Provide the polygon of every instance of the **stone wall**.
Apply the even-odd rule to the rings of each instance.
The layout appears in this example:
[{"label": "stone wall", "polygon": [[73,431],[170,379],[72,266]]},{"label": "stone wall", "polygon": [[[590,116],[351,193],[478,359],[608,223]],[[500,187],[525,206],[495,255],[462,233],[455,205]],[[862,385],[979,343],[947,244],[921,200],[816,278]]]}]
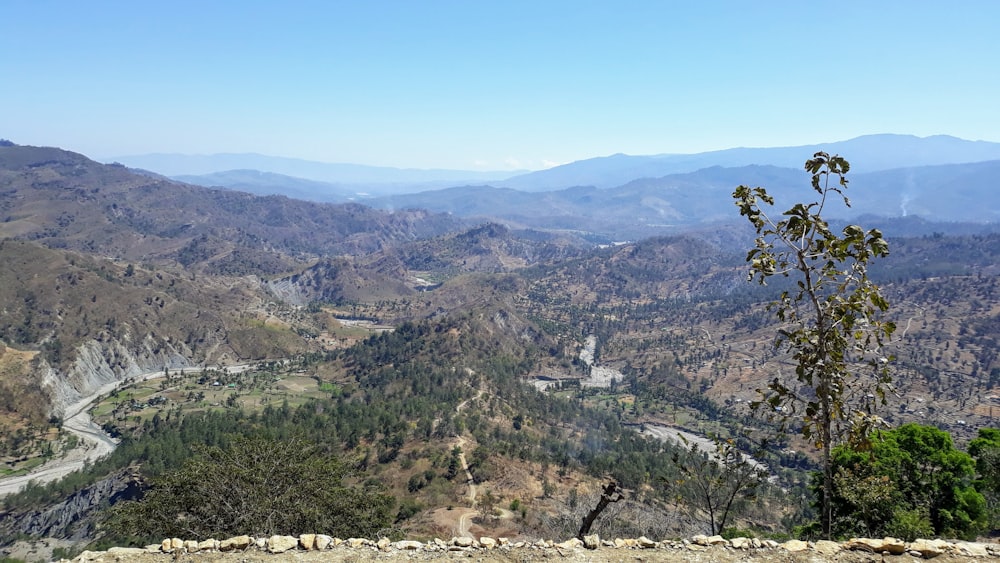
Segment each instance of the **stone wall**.
[{"label": "stone wall", "polygon": [[1000,544],[920,539],[908,543],[894,538],[873,539],[857,538],[842,542],[790,540],[782,543],[754,538],[736,538],[728,540],[718,536],[697,535],[689,539],[670,541],[654,541],[647,538],[603,540],[596,535],[587,536],[582,540],[574,538],[560,543],[544,540],[531,542],[485,537],[480,538],[458,537],[447,540],[436,539],[426,542],[409,540],[395,541],[383,538],[376,541],[362,538],[340,539],[320,534],[303,534],[298,536],[273,536],[266,538],[239,536],[222,540],[183,540],[175,537],[144,548],[112,548],[106,552],[84,552],[72,561],[82,563],[110,560],[126,560],[148,554],[172,554],[176,556],[208,552],[250,552],[277,554],[311,551],[360,551],[432,556],[460,555],[464,553],[471,557],[488,556],[491,551],[505,552],[505,558],[518,558],[519,553],[536,552],[542,557],[569,557],[599,550],[621,550],[620,557],[632,559],[643,557],[637,553],[629,555],[627,551],[646,551],[650,556],[654,550],[675,552],[682,558],[695,556],[694,552],[711,557],[713,551],[720,556],[725,552],[742,560],[744,556],[758,555],[767,560],[770,553],[778,560],[784,560],[781,555],[796,553],[817,555],[821,560],[837,560],[851,552],[863,552],[883,559],[893,556],[905,556],[929,559],[945,554],[959,559],[1000,557]]}]

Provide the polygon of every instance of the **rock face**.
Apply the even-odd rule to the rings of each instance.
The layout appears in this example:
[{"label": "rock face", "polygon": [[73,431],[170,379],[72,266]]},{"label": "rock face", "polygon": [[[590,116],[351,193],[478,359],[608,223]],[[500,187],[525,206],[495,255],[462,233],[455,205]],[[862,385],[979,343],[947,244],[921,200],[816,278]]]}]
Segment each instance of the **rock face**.
[{"label": "rock face", "polygon": [[107,385],[116,384],[130,377],[161,370],[165,367],[177,368],[190,366],[191,351],[185,348],[175,348],[173,344],[152,338],[134,339],[128,333],[120,340],[99,342],[95,340],[86,341],[75,350],[75,361],[64,374],[45,364],[41,369],[42,384],[51,398],[51,413],[58,416],[65,416],[67,407]]},{"label": "rock face", "polygon": [[130,470],[123,470],[71,495],[63,501],[45,508],[45,510],[19,513],[15,512],[4,514],[0,521],[0,536],[9,538],[24,535],[35,537],[55,537],[79,541],[93,536],[94,519],[90,517],[108,501],[114,503],[125,500],[137,499],[143,486],[139,477]]}]

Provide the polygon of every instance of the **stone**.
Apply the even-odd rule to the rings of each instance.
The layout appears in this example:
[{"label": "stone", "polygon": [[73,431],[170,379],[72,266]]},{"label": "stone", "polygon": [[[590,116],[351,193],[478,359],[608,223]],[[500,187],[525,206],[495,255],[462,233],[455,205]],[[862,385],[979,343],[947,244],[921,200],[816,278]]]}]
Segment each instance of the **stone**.
[{"label": "stone", "polygon": [[620,538],[615,538],[614,542],[614,547],[617,548],[622,548],[626,547],[626,541]]},{"label": "stone", "polygon": [[707,537],[707,545],[724,545],[728,543],[721,535],[715,535]]},{"label": "stone", "polygon": [[347,545],[351,548],[357,549],[365,546],[367,541],[366,539],[362,538],[348,538],[346,541]]},{"label": "stone", "polygon": [[161,544],[152,544],[145,546],[145,550],[149,553],[153,553],[160,552],[162,548]]},{"label": "stone", "polygon": [[709,548],[707,546],[694,543],[691,543],[686,546],[689,551],[705,551]]},{"label": "stone", "polygon": [[267,550],[271,553],[282,553],[297,548],[299,542],[298,537],[281,535],[274,535],[267,539]]},{"label": "stone", "polygon": [[218,548],[218,544],[217,540],[213,539],[208,539],[197,543],[197,547],[198,551],[214,551]]},{"label": "stone", "polygon": [[255,544],[257,548],[263,550],[267,548],[267,538],[261,537],[254,539],[254,544]]},{"label": "stone", "polygon": [[972,557],[991,557],[993,555],[985,544],[962,541],[960,541],[953,544],[960,554]]},{"label": "stone", "polygon": [[474,542],[474,538],[468,537],[456,537],[452,539],[452,545],[459,547],[466,548],[471,548]]},{"label": "stone", "polygon": [[767,539],[769,540],[764,540],[762,543],[763,547],[765,547],[769,549],[774,549],[779,548],[780,544],[774,540]]},{"label": "stone", "polygon": [[645,549],[651,549],[657,547],[657,543],[654,541],[644,536],[640,536],[637,541],[640,548]]},{"label": "stone", "polygon": [[389,551],[392,541],[385,537],[381,537],[376,543],[376,547],[381,551]]},{"label": "stone", "polygon": [[166,552],[170,552],[173,550],[170,539],[164,539],[161,543],[161,551]]},{"label": "stone", "polygon": [[932,558],[940,555],[946,552],[950,544],[944,540],[936,539],[931,540],[923,539],[918,539],[908,544],[908,549],[919,553],[923,558]]},{"label": "stone", "polygon": [[583,542],[578,538],[572,538],[561,543],[556,544],[555,547],[562,549],[575,549],[583,546]]},{"label": "stone", "polygon": [[690,541],[695,544],[705,546],[709,545],[708,540],[708,536],[701,534],[696,535],[692,536]]},{"label": "stone", "polygon": [[148,552],[143,548],[119,547],[112,547],[107,550],[107,555],[116,557],[117,559],[122,560],[121,558],[128,558],[141,556]]},{"label": "stone", "polygon": [[184,541],[178,538],[170,538],[170,546],[172,550],[177,550],[182,549],[184,545]]},{"label": "stone", "polygon": [[333,537],[323,534],[317,534],[315,538],[315,542],[314,546],[316,550],[325,550],[329,548],[333,542]]},{"label": "stone", "polygon": [[583,544],[586,549],[593,550],[598,549],[600,545],[600,538],[598,534],[593,534],[584,536],[583,540]]},{"label": "stone", "polygon": [[221,541],[219,545],[219,550],[222,551],[245,550],[254,542],[249,536],[244,535],[242,536],[238,536]]},{"label": "stone", "polygon": [[867,551],[880,554],[887,552],[894,555],[899,555],[906,552],[906,544],[901,540],[891,537],[886,537],[881,539],[867,538],[852,538],[843,544],[843,548],[851,550]]},{"label": "stone", "polygon": [[419,550],[423,548],[424,544],[418,541],[410,540],[402,540],[393,543],[392,545],[395,549],[400,550]]},{"label": "stone", "polygon": [[194,553],[199,550],[198,546],[198,542],[193,540],[187,540],[183,542],[183,549],[188,553]]},{"label": "stone", "polygon": [[799,552],[806,551],[809,547],[808,543],[804,541],[800,540],[789,540],[779,545],[788,552]]},{"label": "stone", "polygon": [[755,537],[751,539],[751,541],[752,547],[756,549],[760,549],[764,546],[763,545],[760,539]]},{"label": "stone", "polygon": [[500,547],[508,547],[512,544],[511,543],[510,539],[506,537],[499,537],[501,538],[497,538]]},{"label": "stone", "polygon": [[308,551],[315,549],[316,534],[300,534],[298,539],[299,541],[299,546],[303,549]]},{"label": "stone", "polygon": [[750,549],[753,545],[751,539],[744,537],[738,537],[730,540],[731,546],[735,549],[742,550],[746,550]]},{"label": "stone", "polygon": [[813,547],[815,551],[823,555],[831,556],[839,553],[842,549],[842,545],[837,542],[826,540],[818,540]]},{"label": "stone", "polygon": [[484,536],[479,539],[479,543],[481,548],[488,549],[493,549],[497,547],[497,541],[493,538]]}]

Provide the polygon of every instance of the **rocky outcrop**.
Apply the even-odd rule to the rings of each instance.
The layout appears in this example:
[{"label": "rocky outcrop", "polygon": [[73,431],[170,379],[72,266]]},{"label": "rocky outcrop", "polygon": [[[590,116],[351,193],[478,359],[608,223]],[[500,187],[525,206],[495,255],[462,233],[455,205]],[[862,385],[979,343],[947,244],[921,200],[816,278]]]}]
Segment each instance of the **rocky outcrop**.
[{"label": "rocky outcrop", "polygon": [[129,468],[99,481],[70,495],[64,500],[38,511],[12,511],[0,514],[0,538],[14,538],[19,536],[60,538],[76,541],[81,541],[94,537],[94,514],[110,504],[137,498],[142,487],[140,477]]},{"label": "rocky outcrop", "polygon": [[43,386],[51,398],[51,413],[56,416],[64,416],[68,407],[103,388],[112,387],[129,378],[169,368],[191,367],[191,352],[185,345],[176,346],[170,342],[147,336],[137,341],[133,339],[126,333],[122,339],[100,341],[92,339],[81,344],[75,351],[75,359],[65,372],[60,372],[43,361],[40,369]]}]

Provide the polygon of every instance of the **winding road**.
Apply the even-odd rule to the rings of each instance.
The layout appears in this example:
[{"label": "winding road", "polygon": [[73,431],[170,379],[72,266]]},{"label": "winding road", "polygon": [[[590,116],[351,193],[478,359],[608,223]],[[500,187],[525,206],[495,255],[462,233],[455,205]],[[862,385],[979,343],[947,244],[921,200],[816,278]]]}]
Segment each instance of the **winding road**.
[{"label": "winding road", "polygon": [[[58,480],[72,472],[83,468],[86,463],[91,463],[111,453],[119,443],[106,433],[91,418],[88,411],[92,404],[103,396],[122,386],[165,376],[163,369],[136,375],[125,380],[106,384],[69,406],[65,411],[63,429],[79,437],[78,446],[59,458],[51,460],[26,474],[0,479],[0,497],[19,492],[31,481],[41,484]],[[251,365],[235,365],[222,368],[232,373],[238,373],[247,369]],[[183,375],[186,370],[201,370],[201,367],[188,367],[168,371],[172,375]]]}]

